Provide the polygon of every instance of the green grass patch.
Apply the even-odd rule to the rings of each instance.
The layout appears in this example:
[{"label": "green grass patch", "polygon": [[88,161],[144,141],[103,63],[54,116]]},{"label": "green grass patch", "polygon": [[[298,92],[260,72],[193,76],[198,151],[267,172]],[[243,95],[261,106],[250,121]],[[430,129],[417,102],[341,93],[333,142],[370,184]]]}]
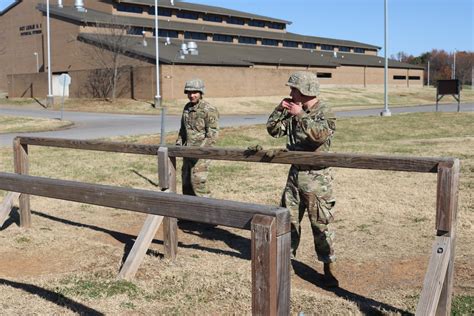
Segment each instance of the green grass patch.
[{"label": "green grass patch", "polygon": [[455,296],[452,302],[452,306],[451,315],[454,316],[470,316],[474,315],[474,297],[472,296]]},{"label": "green grass patch", "polygon": [[61,285],[54,290],[58,293],[67,296],[73,296],[94,299],[108,298],[119,295],[125,295],[130,299],[136,298],[141,291],[136,285],[131,282],[122,280],[115,280],[96,278],[80,278],[72,277],[61,280],[60,284]]}]

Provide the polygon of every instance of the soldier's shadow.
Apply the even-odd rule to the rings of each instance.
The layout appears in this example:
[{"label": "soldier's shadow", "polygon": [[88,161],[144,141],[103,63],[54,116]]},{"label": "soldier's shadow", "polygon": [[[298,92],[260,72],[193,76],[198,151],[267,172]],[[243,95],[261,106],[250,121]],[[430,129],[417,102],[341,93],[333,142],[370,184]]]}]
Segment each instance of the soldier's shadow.
[{"label": "soldier's shadow", "polygon": [[251,259],[251,243],[250,239],[240,236],[221,228],[218,226],[195,222],[179,220],[177,225],[182,232],[212,241],[222,241],[229,247],[238,252],[231,252],[224,250],[216,249],[213,251],[209,248],[204,248],[208,251],[215,252],[216,253],[229,255],[249,260]]},{"label": "soldier's shadow", "polygon": [[335,294],[344,299],[356,303],[362,313],[369,315],[382,315],[382,310],[391,313],[398,313],[401,315],[414,315],[408,311],[403,310],[385,303],[377,301],[349,291],[341,287],[331,288],[325,286],[323,279],[323,275],[314,270],[313,268],[303,263],[293,259],[291,263],[297,276],[306,281]]}]

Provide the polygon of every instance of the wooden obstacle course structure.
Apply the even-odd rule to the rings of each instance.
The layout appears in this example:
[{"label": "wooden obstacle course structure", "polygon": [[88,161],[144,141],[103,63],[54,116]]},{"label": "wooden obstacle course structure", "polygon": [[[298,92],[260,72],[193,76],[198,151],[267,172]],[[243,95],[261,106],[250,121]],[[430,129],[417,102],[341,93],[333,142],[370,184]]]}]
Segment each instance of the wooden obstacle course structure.
[{"label": "wooden obstacle course structure", "polygon": [[[162,148],[160,161],[162,166],[168,164],[168,173],[164,168],[159,171],[163,184],[176,178],[176,157],[236,161],[307,165],[325,167],[334,167],[432,173],[437,173],[436,235],[429,264],[417,309],[416,315],[449,315],[452,300],[457,210],[460,164],[458,159],[448,158],[395,157],[371,155],[297,152],[278,152],[273,158],[269,158],[266,151],[260,151],[249,154],[246,150],[202,147],[167,147],[167,156]],[[283,220],[277,216],[272,220],[267,214],[253,213],[249,216],[242,216],[241,212],[227,210],[223,213],[217,212],[218,206],[213,204],[212,209],[207,209],[201,204],[197,204],[194,197],[183,196],[174,207],[166,203],[175,198],[175,194],[156,192],[163,195],[160,199],[160,207],[170,207],[170,212],[165,213],[147,205],[140,205],[142,210],[136,210],[135,199],[123,200],[119,203],[97,204],[112,207],[145,212],[150,214],[166,216],[172,222],[176,223],[176,218],[180,218],[200,222],[247,229],[252,229],[252,278],[253,282],[252,301],[252,311],[256,314],[289,314],[290,277],[288,268],[290,264],[288,219]],[[160,147],[153,145],[141,145],[112,142],[23,137],[15,139],[15,152],[21,159],[15,158],[15,172],[27,174],[28,145],[150,155],[159,155]],[[177,237],[174,224],[164,225],[165,234],[164,242],[170,258],[176,253]],[[22,204],[20,199],[20,221],[24,220],[29,223],[29,199],[25,198]],[[41,195],[39,191],[32,192],[22,187],[22,196],[29,194]],[[76,201],[66,194],[56,198]],[[92,201],[89,197],[85,203],[100,203],[98,197]],[[18,192],[18,186],[13,186],[6,190]],[[179,208],[189,209],[190,204],[193,208],[193,212],[183,211]],[[260,252],[258,262],[254,261],[256,252]],[[92,185],[76,183],[78,187]],[[225,207],[230,207],[232,202],[227,201]],[[21,227],[28,227],[30,224],[21,223]],[[106,190],[107,186],[100,186],[96,188]],[[195,206],[199,216],[193,215]],[[6,175],[0,174],[1,183]],[[147,242],[143,241],[142,252]],[[0,189],[6,189],[2,182]],[[133,190],[114,188],[114,190]],[[33,181],[42,181],[40,177]],[[143,228],[142,232],[151,230]],[[203,199],[210,201],[217,201],[212,199]]]}]

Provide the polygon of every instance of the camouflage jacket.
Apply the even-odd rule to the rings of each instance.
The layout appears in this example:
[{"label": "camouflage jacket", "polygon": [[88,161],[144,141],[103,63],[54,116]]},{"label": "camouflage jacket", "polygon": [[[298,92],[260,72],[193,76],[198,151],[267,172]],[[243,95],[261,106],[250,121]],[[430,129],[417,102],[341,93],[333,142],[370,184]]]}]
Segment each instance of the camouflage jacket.
[{"label": "camouflage jacket", "polygon": [[217,109],[204,100],[200,100],[198,104],[187,103],[184,108],[181,120],[181,126],[176,144],[186,146],[198,146],[202,147],[207,146],[211,146],[215,144],[218,134],[219,126],[218,128],[219,114]]},{"label": "camouflage jacket", "polygon": [[274,137],[281,137],[287,134],[287,149],[291,151],[328,151],[330,147],[332,137],[335,131],[335,117],[330,111],[329,106],[320,101],[311,110],[304,110],[298,115],[294,116],[288,113],[286,109],[281,110],[278,106],[270,116],[266,125],[268,133]]}]

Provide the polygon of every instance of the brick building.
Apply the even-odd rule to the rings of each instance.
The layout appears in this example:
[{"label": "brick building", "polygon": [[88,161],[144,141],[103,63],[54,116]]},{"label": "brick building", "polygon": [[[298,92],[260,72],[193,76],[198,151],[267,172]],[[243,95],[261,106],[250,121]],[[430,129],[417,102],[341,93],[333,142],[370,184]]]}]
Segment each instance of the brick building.
[{"label": "brick building", "polygon": [[[208,94],[217,97],[273,95],[288,94],[283,84],[294,70],[306,69],[317,73],[322,85],[340,85],[363,86],[383,84],[384,59],[376,55],[380,47],[354,41],[308,36],[287,32],[289,21],[218,7],[176,1],[162,0],[159,4],[159,42],[161,95],[166,99],[181,98],[184,80],[194,77],[200,77],[206,81]],[[155,55],[154,0],[58,0],[50,0],[51,52],[51,70],[53,74],[53,95],[60,95],[57,79],[60,74],[67,73],[72,77],[72,83],[68,92],[70,97],[97,97],[96,85],[101,83],[100,78],[93,78],[102,67],[97,61],[102,58],[95,55],[99,47],[109,58],[114,54],[111,46],[116,45],[117,31],[123,39],[120,56],[122,69],[118,93],[120,97],[152,100],[155,93]],[[44,97],[47,93],[47,30],[46,7],[43,0],[27,0],[14,2],[0,13],[0,90],[7,90],[10,97]],[[423,82],[423,69],[416,66],[389,60],[389,84],[401,86],[421,86]],[[199,55],[180,55],[180,45],[191,41],[198,43]]]}]

